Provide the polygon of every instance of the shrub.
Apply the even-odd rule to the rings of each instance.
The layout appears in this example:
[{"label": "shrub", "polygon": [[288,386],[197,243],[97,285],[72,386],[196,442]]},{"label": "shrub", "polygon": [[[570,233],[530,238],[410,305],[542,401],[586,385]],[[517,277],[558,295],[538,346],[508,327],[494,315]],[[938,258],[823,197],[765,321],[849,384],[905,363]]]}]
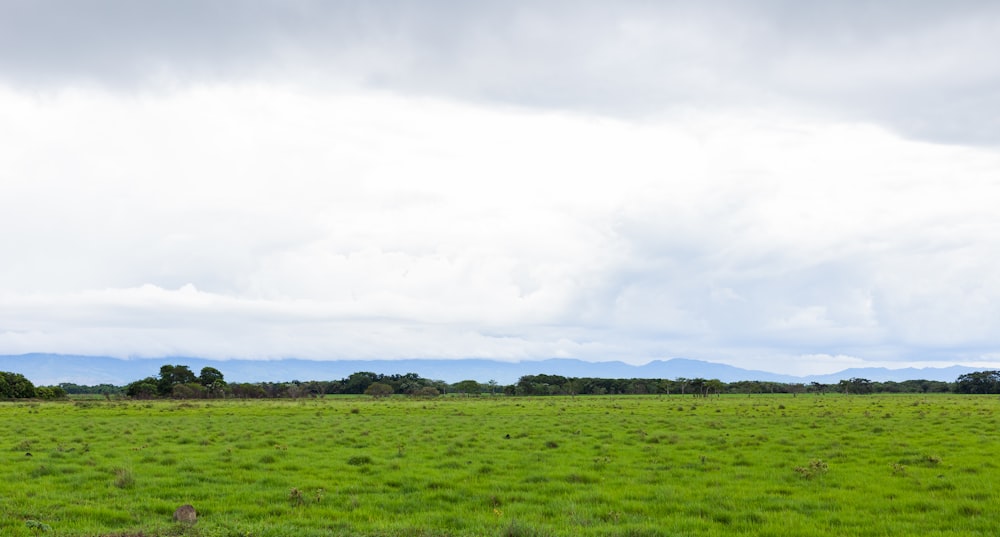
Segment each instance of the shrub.
[{"label": "shrub", "polygon": [[804,478],[809,479],[825,474],[828,470],[828,464],[818,459],[814,459],[806,466],[795,467],[794,471]]},{"label": "shrub", "polygon": [[535,537],[539,535],[538,531],[515,520],[513,520],[501,531],[501,537]]},{"label": "shrub", "polygon": [[48,532],[52,530],[51,526],[47,524],[34,520],[25,520],[25,526],[30,529],[36,530],[40,532]]},{"label": "shrub", "polygon": [[426,386],[420,388],[413,392],[413,395],[417,397],[422,397],[431,398],[436,397],[440,395],[440,391],[436,388],[431,386]]},{"label": "shrub", "polygon": [[364,393],[377,399],[390,396],[394,391],[390,385],[376,381],[367,387]]}]

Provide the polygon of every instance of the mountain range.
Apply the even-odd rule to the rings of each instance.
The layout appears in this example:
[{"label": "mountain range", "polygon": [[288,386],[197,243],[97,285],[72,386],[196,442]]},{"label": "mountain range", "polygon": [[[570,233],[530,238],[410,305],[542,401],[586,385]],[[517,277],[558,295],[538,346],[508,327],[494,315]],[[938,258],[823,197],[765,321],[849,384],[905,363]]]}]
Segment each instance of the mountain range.
[{"label": "mountain range", "polygon": [[942,368],[853,368],[826,375],[796,376],[740,368],[724,364],[679,358],[652,361],[643,365],[633,365],[622,362],[589,362],[573,359],[550,359],[535,361],[508,362],[484,359],[452,359],[349,360],[323,361],[296,359],[264,360],[215,360],[191,357],[139,358],[123,359],[110,357],[35,353],[19,355],[0,355],[0,370],[20,373],[37,385],[53,385],[65,382],[86,385],[104,384],[123,385],[142,378],[158,375],[160,366],[167,364],[186,365],[197,374],[204,366],[220,369],[228,382],[338,380],[360,371],[388,374],[415,373],[422,377],[452,383],[468,379],[484,382],[495,379],[500,385],[513,384],[523,375],[548,374],[575,377],[616,378],[695,378],[718,379],[724,382],[751,380],[790,383],[836,383],[843,379],[857,377],[879,382],[913,380],[955,381],[958,376],[979,369],[958,365]]}]

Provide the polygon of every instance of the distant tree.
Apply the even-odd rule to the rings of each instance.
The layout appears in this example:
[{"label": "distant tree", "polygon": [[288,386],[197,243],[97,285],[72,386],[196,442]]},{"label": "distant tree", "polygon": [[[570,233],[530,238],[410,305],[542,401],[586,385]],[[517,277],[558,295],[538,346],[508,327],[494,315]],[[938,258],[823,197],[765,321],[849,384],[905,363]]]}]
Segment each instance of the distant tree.
[{"label": "distant tree", "polygon": [[670,395],[673,387],[672,381],[665,379],[658,379],[656,382],[656,388],[655,386],[656,393]]},{"label": "distant tree", "polygon": [[343,393],[358,394],[364,393],[371,384],[379,380],[379,376],[371,372],[357,372],[350,375],[350,376],[345,382]]},{"label": "distant tree", "polygon": [[945,393],[953,391],[954,387],[954,384],[949,382],[928,380],[930,381],[926,381],[926,391],[930,393]]},{"label": "distant tree", "polygon": [[977,372],[960,375],[956,381],[955,390],[958,393],[971,394],[993,394],[1000,393],[1000,371],[990,370]]},{"label": "distant tree", "polygon": [[717,379],[711,379],[706,382],[705,387],[705,392],[706,396],[710,393],[716,395],[720,395],[725,385],[721,380]]},{"label": "distant tree", "polygon": [[42,386],[36,388],[36,397],[43,399],[49,400],[62,399],[66,398],[67,394],[65,390],[59,386]]},{"label": "distant tree", "polygon": [[171,396],[176,399],[202,399],[208,397],[209,391],[205,386],[197,382],[188,382],[190,383],[177,384],[173,386]]},{"label": "distant tree", "polygon": [[689,384],[689,379],[682,377],[678,377],[674,382],[674,383],[681,395],[684,395]]},{"label": "distant tree", "polygon": [[[623,393],[632,395],[637,394],[643,394],[647,393],[647,387],[645,382],[640,379],[629,379],[622,383]],[[567,385],[571,384],[572,381],[568,381]]]},{"label": "distant tree", "polygon": [[703,397],[707,396],[707,380],[702,378],[689,379],[688,384],[693,395],[697,397]]},{"label": "distant tree", "polygon": [[36,388],[28,379],[21,374],[9,372],[0,372],[0,398],[7,398],[11,399],[20,398],[34,398],[36,395]]},{"label": "distant tree", "polygon": [[302,383],[300,387],[304,396],[313,397],[321,397],[325,392],[325,384],[319,381],[308,381]]},{"label": "distant tree", "polygon": [[118,395],[124,393],[125,388],[109,384],[102,384],[90,386],[86,385],[79,385],[72,383],[61,383],[57,386],[61,388],[68,394],[90,394],[113,395]]},{"label": "distant tree", "polygon": [[567,378],[559,375],[539,374],[541,375],[526,375],[519,378],[516,389],[516,393],[520,395],[553,395],[566,393],[564,386],[568,380]]},{"label": "distant tree", "polygon": [[213,367],[203,367],[198,378],[198,382],[204,387],[209,388],[219,383],[224,383],[224,377],[221,371]]},{"label": "distant tree", "polygon": [[233,396],[241,399],[254,398],[262,398],[266,396],[265,390],[261,386],[260,384],[242,383],[235,383],[228,386]]},{"label": "distant tree", "polygon": [[415,373],[407,373],[403,375],[393,375],[386,379],[381,380],[391,385],[394,389],[394,393],[411,394],[427,384],[427,380],[420,377]]},{"label": "distant tree", "polygon": [[198,379],[188,366],[184,365],[163,365],[160,369],[159,378],[157,382],[157,390],[160,396],[168,396],[172,395],[174,386],[181,384],[196,383]]},{"label": "distant tree", "polygon": [[873,383],[868,379],[855,377],[845,380],[841,380],[838,384],[845,394],[870,394],[873,390]]},{"label": "distant tree", "polygon": [[367,387],[364,393],[377,399],[387,397],[393,394],[393,388],[388,384],[380,382],[374,382]]},{"label": "distant tree", "polygon": [[761,391],[761,383],[757,381],[737,381],[729,384],[728,389],[730,393],[735,393],[746,394],[749,398],[753,393]]},{"label": "distant tree", "polygon": [[482,393],[482,385],[474,380],[464,380],[457,383],[453,386],[456,391],[467,395],[478,394]]},{"label": "distant tree", "polygon": [[798,395],[799,393],[803,393],[806,389],[805,385],[801,383],[791,383],[786,385],[789,392],[793,394],[793,397]]},{"label": "distant tree", "polygon": [[146,378],[130,383],[125,388],[125,394],[129,397],[137,399],[148,399],[158,395],[158,379],[154,377],[146,377]]},{"label": "distant tree", "polygon": [[213,367],[203,367],[198,378],[198,383],[206,389],[208,397],[224,397],[227,384],[221,371]]}]

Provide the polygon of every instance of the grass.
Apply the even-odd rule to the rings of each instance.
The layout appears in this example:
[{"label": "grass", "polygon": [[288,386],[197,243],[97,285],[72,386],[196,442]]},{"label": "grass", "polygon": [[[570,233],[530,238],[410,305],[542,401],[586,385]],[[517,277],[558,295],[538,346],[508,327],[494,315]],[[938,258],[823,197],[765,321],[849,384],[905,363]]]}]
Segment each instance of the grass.
[{"label": "grass", "polygon": [[[994,455],[1000,442],[996,396],[738,396],[702,399],[688,397],[440,398],[436,400],[332,398],[295,401],[125,402],[90,401],[0,404],[0,536],[69,535],[318,536],[322,535],[429,536],[860,535],[988,535],[999,525],[1000,475]],[[173,510],[188,502],[197,508],[199,521],[189,528],[172,522]]]}]

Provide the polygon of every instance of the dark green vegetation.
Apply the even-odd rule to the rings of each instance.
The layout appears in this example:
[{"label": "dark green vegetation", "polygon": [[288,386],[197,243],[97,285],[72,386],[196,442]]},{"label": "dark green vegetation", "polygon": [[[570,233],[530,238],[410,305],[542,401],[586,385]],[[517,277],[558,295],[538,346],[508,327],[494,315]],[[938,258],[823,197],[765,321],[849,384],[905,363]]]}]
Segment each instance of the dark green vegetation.
[{"label": "dark green vegetation", "polygon": [[[427,535],[593,535],[825,536],[834,535],[991,535],[1000,524],[1000,473],[995,456],[1000,440],[1000,399],[994,396],[918,395],[804,395],[554,397],[322,398],[276,401],[245,400],[28,402],[0,404],[0,535],[214,536]],[[196,506],[200,519],[192,528],[171,522],[172,511],[186,502]]]},{"label": "dark green vegetation", "polygon": [[218,369],[211,367],[203,367],[199,376],[195,376],[188,366],[182,365],[162,365],[158,377],[149,377],[130,383],[123,391],[130,397],[141,399],[148,399],[156,396],[188,399],[195,398],[221,398],[227,395],[227,384],[222,373]]},{"label": "dark green vegetation", "polygon": [[[899,382],[875,382],[862,378],[843,379],[836,384],[826,384],[815,382],[809,384],[760,381],[741,381],[726,383],[716,379],[693,378],[661,379],[635,379],[579,378],[543,374],[522,376],[515,385],[504,387],[503,392],[509,395],[567,395],[648,394],[686,394],[704,396],[726,394],[740,394],[785,393],[789,394],[812,393],[820,394],[831,393],[858,394],[885,393],[945,393],[953,391],[954,386],[947,382],[923,380],[910,380]],[[1000,382],[995,391],[978,393],[1000,393]]]},{"label": "dark green vegetation", "polygon": [[344,379],[334,381],[227,383],[221,370],[205,366],[197,376],[186,365],[162,365],[159,375],[143,378],[122,387],[108,385],[84,386],[69,383],[36,388],[20,374],[0,372],[0,398],[34,398],[53,399],[71,395],[98,395],[108,398],[124,395],[134,399],[170,398],[179,399],[239,398],[243,399],[315,397],[342,394],[365,394],[380,398],[396,394],[430,397],[451,393],[471,395],[494,394],[539,396],[546,395],[604,395],[687,394],[705,397],[724,394],[799,394],[946,393],[991,394],[1000,393],[1000,371],[984,371],[962,375],[953,383],[925,380],[875,382],[862,378],[843,379],[836,384],[744,381],[726,383],[716,379],[693,378],[651,379],[578,378],[547,374],[522,376],[515,384],[503,386],[492,380],[484,384],[474,380],[465,380],[451,384],[438,380],[425,379],[414,373],[385,375],[369,372],[357,372]]},{"label": "dark green vegetation", "polygon": [[437,395],[448,390],[449,386],[446,382],[424,379],[413,373],[387,375],[368,372],[358,372],[338,381],[307,381],[244,383],[227,383],[221,371],[211,367],[202,368],[200,375],[196,376],[186,365],[163,365],[158,376],[148,377],[128,384],[122,391],[127,396],[137,399],[148,399],[160,397],[169,397],[177,399],[232,398],[246,399],[314,397],[337,394],[367,394],[376,397],[385,397],[395,393],[411,395]]},{"label": "dark green vegetation", "polygon": [[957,379],[955,390],[957,393],[978,394],[995,394],[1000,393],[1000,371],[982,371],[962,375]]},{"label": "dark green vegetation", "polygon": [[32,398],[49,399],[57,399],[66,396],[65,391],[58,387],[42,387],[36,388],[32,382],[22,375],[17,373],[7,372],[0,371],[0,399],[28,399]]}]

